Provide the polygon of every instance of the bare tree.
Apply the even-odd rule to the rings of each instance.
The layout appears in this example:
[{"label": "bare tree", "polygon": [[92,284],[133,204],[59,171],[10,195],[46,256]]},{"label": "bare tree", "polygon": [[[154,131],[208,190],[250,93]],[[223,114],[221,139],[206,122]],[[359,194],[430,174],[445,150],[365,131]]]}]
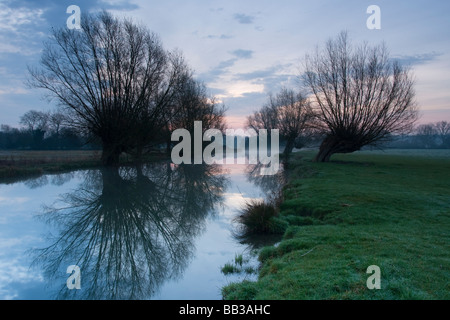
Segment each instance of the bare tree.
[{"label": "bare tree", "polygon": [[44,132],[48,129],[49,117],[49,113],[33,110],[31,110],[22,115],[20,119],[20,124],[25,126],[32,133],[37,130]]},{"label": "bare tree", "polygon": [[441,141],[442,147],[447,148],[445,147],[450,147],[450,122],[445,121],[442,121],[438,122],[434,125],[436,132],[439,137]]},{"label": "bare tree", "polygon": [[202,121],[203,130],[207,130],[212,128],[224,131],[226,125],[224,119],[226,109],[224,105],[218,103],[214,97],[208,95],[206,86],[202,83],[192,78],[188,78],[182,84],[174,102],[172,110],[173,113],[171,121],[169,122],[171,131],[180,128],[184,128],[193,133],[194,131],[194,121]]},{"label": "bare tree", "polygon": [[247,117],[247,127],[251,128],[255,130],[265,129],[269,130],[276,129],[280,130],[280,137],[286,142],[286,146],[284,150],[284,155],[289,155],[292,151],[295,145],[296,139],[302,136],[305,138],[310,134],[311,130],[310,124],[313,118],[313,113],[309,102],[305,96],[290,89],[283,88],[277,95],[269,95],[267,104],[259,111]]},{"label": "bare tree", "polygon": [[255,112],[251,115],[247,117],[247,127],[255,130],[256,131],[263,129],[271,130],[276,129],[277,125],[277,118],[276,111],[268,105],[264,105],[260,110]]},{"label": "bare tree", "polygon": [[48,130],[49,114],[50,113],[32,110],[25,113],[20,119],[20,124],[24,125],[29,133],[31,138],[31,147],[35,149],[40,148],[43,142],[45,134]]},{"label": "bare tree", "polygon": [[307,56],[305,60],[305,71],[302,77],[305,85],[309,90],[313,107],[317,112],[325,135],[326,135],[315,161],[322,162],[329,161],[332,155],[336,153],[352,153],[367,145],[379,143],[388,139],[393,134],[401,133],[410,130],[417,118],[417,112],[414,100],[413,79],[410,71],[391,59],[385,46],[381,45],[372,47],[366,44],[356,47],[351,45],[346,32],[341,32],[337,38],[328,41],[322,51],[317,50],[315,54]]},{"label": "bare tree", "polygon": [[45,45],[41,61],[41,68],[37,69],[29,68],[32,79],[30,85],[48,90],[50,97],[56,98],[71,119],[72,125],[83,131],[88,131],[101,141],[103,148],[102,160],[105,165],[113,165],[119,163],[119,157],[122,152],[129,152],[149,143],[158,127],[162,114],[169,105],[182,77],[186,71],[186,67],[177,54],[171,54],[164,50],[158,36],[128,20],[121,20],[104,11],[100,14],[82,16],[81,31],[64,29],[53,30],[53,37]]},{"label": "bare tree", "polygon": [[67,123],[67,118],[63,113],[56,111],[55,111],[49,114],[49,126],[53,133],[58,136],[63,126],[63,125]]},{"label": "bare tree", "polygon": [[287,143],[284,151],[285,156],[291,154],[297,138],[302,137],[306,138],[311,131],[310,122],[313,118],[312,110],[310,104],[304,95],[284,88],[275,96],[271,96],[269,99],[269,103],[271,107],[275,112],[277,119],[277,127],[280,131],[280,136]]},{"label": "bare tree", "polygon": [[201,121],[203,133],[209,129],[217,129],[224,132],[226,128],[225,115],[226,107],[222,104],[218,103],[215,97],[208,95],[206,85],[190,76],[186,76],[186,80],[182,81],[178,91],[176,94],[171,107],[164,113],[167,118],[165,133],[168,151],[170,151],[172,145],[171,134],[174,130],[184,128],[194,135],[194,126],[196,121]]}]

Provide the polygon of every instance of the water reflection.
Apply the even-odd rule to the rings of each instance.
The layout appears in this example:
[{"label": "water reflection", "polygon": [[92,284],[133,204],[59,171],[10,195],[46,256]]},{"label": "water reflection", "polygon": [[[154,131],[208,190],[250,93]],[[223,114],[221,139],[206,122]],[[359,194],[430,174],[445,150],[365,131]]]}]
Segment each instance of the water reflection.
[{"label": "water reflection", "polygon": [[[149,299],[154,295],[165,281],[180,277],[192,257],[194,248],[193,240],[204,229],[205,219],[215,206],[221,203],[227,180],[219,167],[202,165],[196,166],[175,166],[163,163],[130,168],[106,169],[87,172],[83,183],[75,190],[62,196],[59,202],[47,208],[41,218],[59,230],[50,238],[52,245],[34,252],[36,257],[35,263],[43,268],[45,277],[59,286],[55,294],[57,299]],[[67,290],[65,279],[69,276],[64,273],[69,265],[77,265],[81,268],[82,281],[82,290]]]},{"label": "water reflection", "polygon": [[75,177],[75,171],[70,172],[47,175],[43,174],[38,175],[35,177],[16,177],[2,178],[0,181],[0,185],[10,185],[22,182],[31,190],[39,189],[48,185],[61,186],[67,183]]},{"label": "water reflection", "polygon": [[[274,175],[260,175],[262,164],[258,164],[256,165],[247,165],[245,171],[246,179],[255,186],[259,187],[265,194],[264,201],[276,205],[280,205],[282,189],[286,183],[287,179],[286,173],[282,164],[278,173]],[[233,233],[234,239],[240,243],[240,244],[248,246],[249,249],[253,250],[257,250],[263,247],[273,245],[281,240],[282,236],[281,234],[263,234],[259,235],[255,234],[247,235],[249,234],[239,232],[239,225]]]},{"label": "water reflection", "polygon": [[248,165],[246,168],[245,173],[248,181],[252,183],[260,188],[268,195],[269,201],[272,200],[279,195],[282,189],[286,182],[286,173],[284,169],[283,170],[284,165],[280,163],[280,169],[277,174],[273,175],[260,175],[262,164],[258,164],[256,165]]}]

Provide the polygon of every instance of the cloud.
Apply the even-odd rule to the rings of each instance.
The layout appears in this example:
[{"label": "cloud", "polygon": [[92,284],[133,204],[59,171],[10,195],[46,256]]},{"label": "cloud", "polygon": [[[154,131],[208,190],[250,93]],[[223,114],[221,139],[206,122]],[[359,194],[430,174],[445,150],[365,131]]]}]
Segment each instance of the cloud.
[{"label": "cloud", "polygon": [[255,83],[259,83],[264,85],[266,92],[275,92],[282,87],[292,87],[296,86],[295,80],[297,77],[292,71],[292,64],[288,63],[283,65],[275,65],[265,69],[257,70],[245,73],[241,73],[235,74],[235,79],[242,81],[251,81]]},{"label": "cloud", "polygon": [[232,58],[234,59],[230,59],[220,62],[219,65],[215,68],[218,69],[223,70],[232,66],[233,66],[237,59]]},{"label": "cloud", "polygon": [[105,9],[115,10],[122,11],[130,11],[139,9],[139,6],[135,4],[130,2],[129,0],[101,0],[98,5]]},{"label": "cloud", "polygon": [[235,56],[240,59],[248,59],[252,58],[253,52],[252,50],[247,50],[239,49],[232,52],[231,53]]},{"label": "cloud", "polygon": [[[0,95],[8,95],[6,94],[21,95],[28,94],[29,92],[29,91],[22,87],[1,87],[0,85]],[[1,201],[1,197],[0,199]]]},{"label": "cloud", "polygon": [[234,14],[233,17],[236,20],[240,23],[243,24],[252,24],[255,18],[255,17],[243,14]]},{"label": "cloud", "polygon": [[209,87],[217,92],[223,92],[215,95],[219,100],[224,102],[227,104],[228,99],[232,99],[236,98],[239,99],[246,98],[248,94],[252,94],[254,93],[259,94],[264,92],[264,85],[259,83],[255,83],[250,81],[237,81],[233,79],[221,79],[217,82],[211,83],[210,82]]},{"label": "cloud", "polygon": [[433,61],[443,55],[441,54],[443,53],[431,52],[429,53],[410,55],[398,55],[393,57],[393,60],[399,61],[401,64],[406,65],[420,65]]},{"label": "cloud", "polygon": [[232,39],[233,37],[232,35],[222,34],[220,35],[210,35],[206,36],[206,38],[211,39],[218,39],[225,40]]},{"label": "cloud", "polygon": [[[239,60],[246,59],[250,59],[253,55],[253,51],[249,50],[238,49],[229,53],[236,57],[222,61],[216,66],[207,72],[200,75],[201,79],[206,82],[212,82],[217,81],[217,79],[228,74],[230,70]],[[239,79],[242,80],[247,80],[245,79]]]},{"label": "cloud", "polygon": [[246,116],[261,108],[267,99],[267,93],[263,90],[251,92],[242,93],[240,96],[234,97],[231,96],[226,98],[225,105],[229,106],[234,108],[228,112],[227,115],[232,116],[237,116],[241,117],[241,119],[245,120]]},{"label": "cloud", "polygon": [[43,16],[45,9],[39,8],[32,9],[26,7],[12,8],[0,3],[0,43],[3,43],[0,47],[0,54],[18,55],[30,56],[34,54],[39,53],[40,49],[37,45],[38,43],[36,40],[41,38],[43,34],[39,32],[40,27],[45,24],[45,20]]},{"label": "cloud", "polygon": [[258,69],[247,72],[236,73],[234,69],[242,67],[240,61],[252,56],[253,51],[244,52],[245,50],[240,49],[232,52],[236,58],[223,61],[215,68],[201,77],[209,79],[208,84],[211,93],[228,107],[227,117],[233,121],[229,124],[234,127],[242,126],[245,121],[245,116],[257,110],[266,102],[268,94],[277,92],[283,87],[294,88],[299,85],[296,81],[295,68],[293,68],[293,63],[277,64],[264,69]]},{"label": "cloud", "polygon": [[200,77],[205,83],[217,81],[217,79],[225,74],[229,68],[233,67],[234,65],[238,60],[237,58],[233,58],[226,60],[222,61],[216,66],[207,72],[205,73],[200,74]]},{"label": "cloud", "polygon": [[29,9],[25,7],[14,9],[3,4],[0,4],[0,31],[5,31],[9,32],[18,33],[21,27],[26,26],[35,25],[43,22],[44,21],[42,17],[44,10],[39,8],[35,9]]},{"label": "cloud", "polygon": [[244,73],[240,73],[236,74],[236,78],[240,80],[251,80],[264,79],[270,77],[271,77],[277,72],[278,68],[279,67],[274,66],[272,67],[260,70],[256,70],[251,72]]}]

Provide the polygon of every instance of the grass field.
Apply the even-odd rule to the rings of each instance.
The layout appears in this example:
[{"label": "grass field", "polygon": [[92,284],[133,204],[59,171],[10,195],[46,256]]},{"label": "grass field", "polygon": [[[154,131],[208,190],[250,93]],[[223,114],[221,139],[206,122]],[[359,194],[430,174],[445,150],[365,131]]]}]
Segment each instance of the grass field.
[{"label": "grass field", "polygon": [[66,162],[70,162],[84,160],[99,160],[101,155],[101,151],[87,151],[83,150],[71,151],[18,151],[15,150],[11,151],[0,151],[0,163],[5,164],[22,164],[33,163]]},{"label": "grass field", "polygon": [[0,151],[0,178],[14,178],[62,171],[100,165],[101,151]]},{"label": "grass field", "polygon": [[[347,155],[335,155],[330,163],[312,163],[313,152],[300,152],[293,157],[289,172],[290,180],[284,191],[284,197],[280,216],[290,223],[283,239],[277,246],[263,248],[258,257],[262,263],[258,281],[235,283],[223,288],[222,292],[225,299],[327,299],[392,299],[450,299],[450,150],[425,151],[399,150],[389,152],[363,152]],[[373,265],[379,266],[381,270],[381,290],[368,290],[367,281],[371,275],[366,273],[368,267]]]},{"label": "grass field", "polygon": [[[49,173],[53,173],[71,170],[83,169],[85,168],[101,166],[101,151],[90,151],[81,150],[77,151],[0,151],[0,179],[18,178]],[[154,152],[144,157],[143,161],[150,161],[166,157],[162,154]],[[132,157],[122,153],[121,160],[121,164],[128,164],[133,163]]]}]

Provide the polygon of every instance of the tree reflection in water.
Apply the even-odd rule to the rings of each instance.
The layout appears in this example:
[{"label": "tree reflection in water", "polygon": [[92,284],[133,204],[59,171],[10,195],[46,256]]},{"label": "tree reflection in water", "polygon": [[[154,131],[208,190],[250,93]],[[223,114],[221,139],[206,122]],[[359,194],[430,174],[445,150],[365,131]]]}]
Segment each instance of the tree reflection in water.
[{"label": "tree reflection in water", "polygon": [[260,175],[260,171],[263,166],[264,165],[260,164],[255,165],[247,165],[245,172],[247,180],[260,188],[264,192],[267,194],[267,198],[271,201],[271,200],[275,201],[280,194],[287,180],[286,171],[282,168],[284,168],[284,164],[280,164],[280,169],[277,174],[273,175]]},{"label": "tree reflection in water", "polygon": [[[51,207],[46,208],[45,212],[41,217],[56,227],[59,233],[51,238],[52,245],[36,252],[37,256],[35,263],[43,267],[45,277],[61,284],[56,294],[58,299],[149,299],[155,294],[164,282],[181,276],[193,254],[195,237],[201,233],[205,225],[205,219],[222,200],[222,196],[227,180],[218,166],[176,166],[161,163],[131,168],[110,168],[87,172],[85,181],[78,189],[65,195]],[[69,276],[65,274],[65,269],[70,265],[78,265],[81,270],[82,290],[68,290],[65,281]]]}]

